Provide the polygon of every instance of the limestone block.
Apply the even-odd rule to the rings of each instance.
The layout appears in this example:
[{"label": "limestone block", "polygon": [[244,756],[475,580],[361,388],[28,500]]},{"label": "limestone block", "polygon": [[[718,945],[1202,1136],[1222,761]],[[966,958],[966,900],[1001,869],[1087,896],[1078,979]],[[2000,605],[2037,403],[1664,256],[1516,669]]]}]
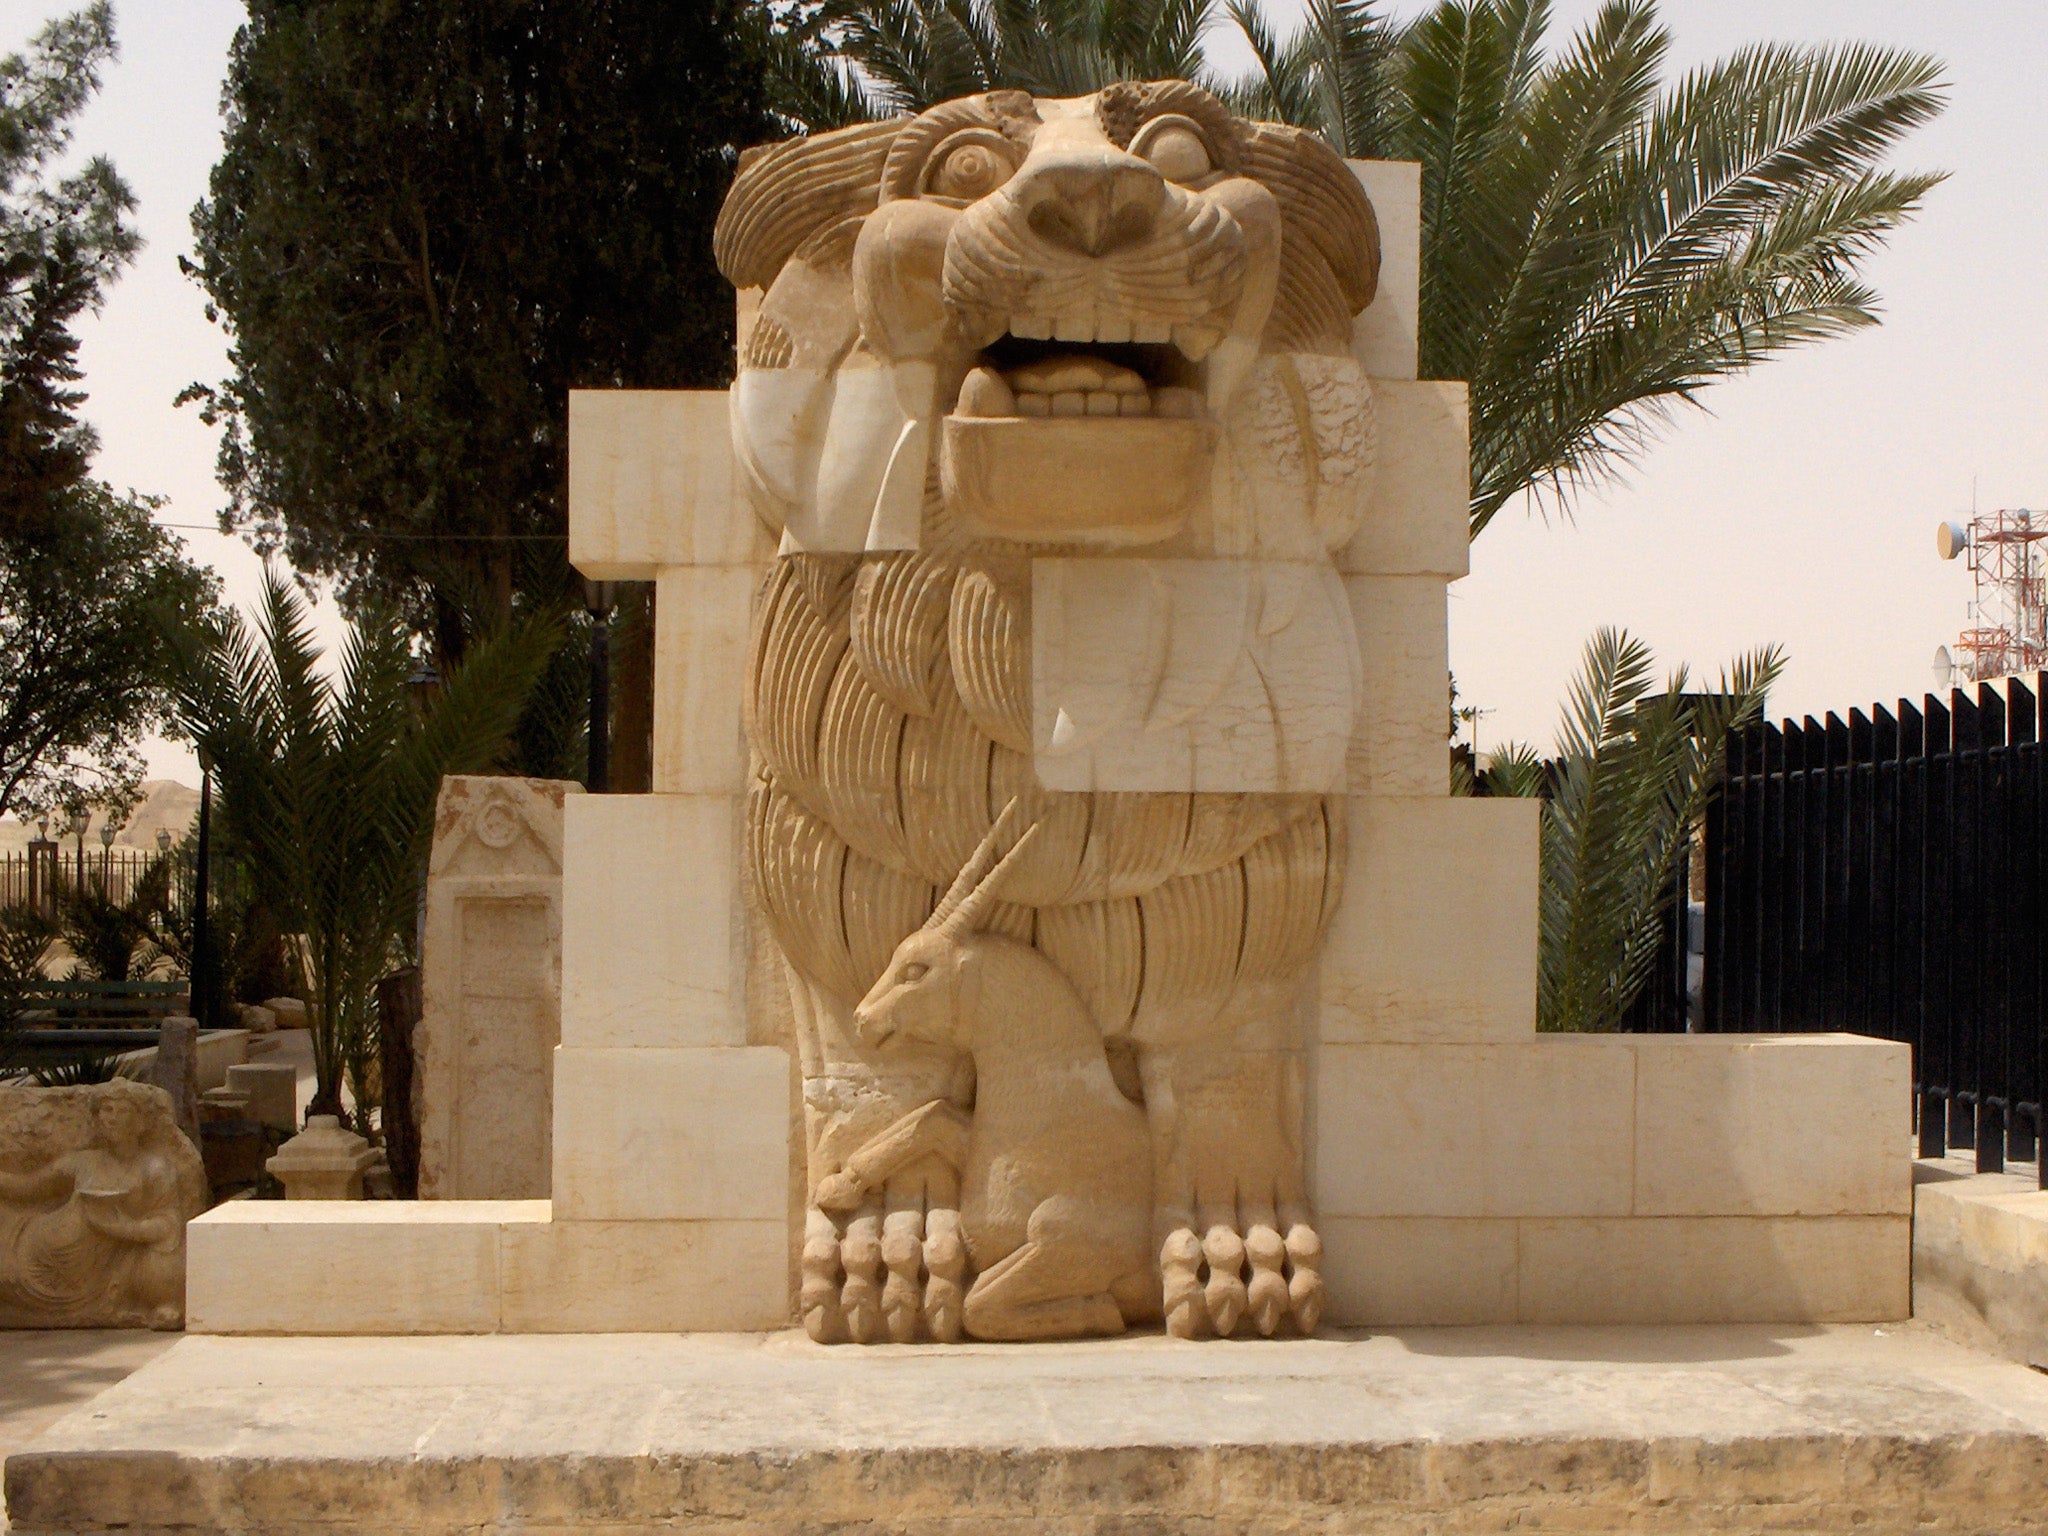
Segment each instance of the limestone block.
[{"label": "limestone block", "polygon": [[420,1134],[419,1194],[426,1199],[532,1199],[548,1195],[552,1053],[561,1038],[563,806],[582,789],[571,782],[484,776],[449,776],[440,788],[429,868],[413,1101]]},{"label": "limestone block", "polygon": [[495,1332],[499,1317],[499,1251],[501,1227],[547,1222],[548,1202],[383,1201],[348,1204],[241,1201],[217,1206],[189,1228],[189,1330],[204,1333],[423,1334]]},{"label": "limestone block", "polygon": [[1974,1345],[2048,1368],[2048,1192],[2037,1189],[2034,1172],[1976,1175],[1973,1154],[1965,1153],[1940,1162],[1921,1162],[1916,1169],[1913,1238],[1913,1314]]},{"label": "limestone block", "polygon": [[1324,1217],[1320,1227],[1324,1243],[1324,1276],[1330,1298],[1325,1320],[1337,1327],[1478,1325],[1514,1322],[1517,1315],[1517,1222],[1505,1219]]},{"label": "limestone block", "polygon": [[[1911,1118],[1911,1050],[1907,1044],[1839,1034],[1771,1036],[1644,1036],[1637,1039],[1635,1212],[1645,1216],[1908,1215],[1913,1207],[1909,1140],[1899,1131]],[[1787,1136],[1795,1136],[1798,1153],[1790,1153]]]},{"label": "limestone block", "polygon": [[1353,795],[1408,796],[1445,795],[1449,785],[1449,669],[1445,578],[1433,576],[1351,576],[1342,578],[1351,603],[1364,677],[1364,696],[1350,746],[1347,786]]},{"label": "limestone block", "polygon": [[740,915],[737,871],[741,808],[737,797],[718,795],[577,796],[565,806],[562,1003],[562,1042],[577,1047],[744,1045],[745,937]]},{"label": "limestone block", "polygon": [[297,1090],[297,1067],[287,1062],[259,1062],[232,1065],[227,1070],[227,1087],[248,1097],[251,1115],[259,1124],[290,1134],[298,1129]]},{"label": "limestone block", "polygon": [[1348,800],[1349,859],[1345,888],[1323,949],[1319,980],[1320,1037],[1324,1042],[1529,1040],[1534,1031],[1538,949],[1538,868],[1541,806],[1536,800],[1443,798]]},{"label": "limestone block", "polygon": [[1375,575],[1437,575],[1454,581],[1469,572],[1469,430],[1467,385],[1459,381],[1373,380],[1373,394],[1377,433],[1377,465],[1373,487],[1356,533],[1336,556],[1340,568],[1348,573]]},{"label": "limestone block", "polygon": [[773,554],[769,536],[733,495],[732,456],[726,391],[571,391],[569,406],[569,527],[571,564],[592,579],[654,580],[662,567],[758,563]]},{"label": "limestone block", "polygon": [[206,1206],[208,1187],[200,1153],[175,1121],[168,1094],[158,1088],[119,1079],[100,1085],[46,1088],[0,1087],[0,1328],[107,1327],[178,1327],[184,1311],[185,1225]]},{"label": "limestone block", "polygon": [[1816,1218],[1730,1217],[1532,1220],[1520,1224],[1519,1308],[1522,1321],[1534,1323],[1881,1322],[1910,1316],[1911,1217],[1872,1215]]},{"label": "limestone block", "polygon": [[1315,1105],[1315,1204],[1322,1216],[1627,1216],[1632,1203],[1634,1050],[1626,1036],[1544,1036],[1521,1043],[1324,1045],[1318,1054]]},{"label": "limestone block", "polygon": [[788,1326],[792,1313],[789,1291],[790,1229],[786,1219],[769,1220],[635,1221],[569,1221],[505,1225],[501,1237],[501,1330],[505,1332],[676,1332],[770,1330]]},{"label": "limestone block", "polygon": [[557,1216],[571,1221],[728,1219],[788,1221],[790,1059],[779,1047],[590,1049],[565,1046],[556,1053],[554,1199]]},{"label": "limestone block", "polygon": [[746,787],[747,755],[742,714],[751,606],[757,579],[751,567],[699,567],[664,569],[656,583],[653,786],[657,793],[742,793]]},{"label": "limestone block", "polygon": [[1379,232],[1380,264],[1378,290],[1372,303],[1355,319],[1352,350],[1370,374],[1395,379],[1415,379],[1418,371],[1421,168],[1416,162],[1351,160],[1347,162],[1374,207]]},{"label": "limestone block", "polygon": [[330,1115],[309,1116],[306,1128],[281,1147],[264,1165],[284,1186],[287,1200],[350,1201],[363,1199],[365,1175],[381,1155],[361,1136],[342,1128],[337,1117]]},{"label": "limestone block", "polygon": [[275,997],[265,1000],[263,1005],[275,1015],[277,1029],[306,1029],[308,1025],[306,1004],[301,1000],[291,997]]},{"label": "limestone block", "polygon": [[1340,788],[1360,690],[1358,654],[1343,584],[1327,563],[1183,560],[1039,559],[1032,563],[1033,770],[1047,789],[1173,792],[1326,792]]}]

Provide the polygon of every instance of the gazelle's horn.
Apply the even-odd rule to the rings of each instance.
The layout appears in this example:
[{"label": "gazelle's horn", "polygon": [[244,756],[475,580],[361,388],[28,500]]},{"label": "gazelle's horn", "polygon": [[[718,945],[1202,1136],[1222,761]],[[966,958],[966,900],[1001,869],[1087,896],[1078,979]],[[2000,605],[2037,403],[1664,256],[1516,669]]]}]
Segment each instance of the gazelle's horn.
[{"label": "gazelle's horn", "polygon": [[1040,823],[1033,822],[1017,839],[998,864],[966,894],[939,925],[939,932],[956,937],[977,931],[982,927],[990,909],[1000,897],[1006,875],[1025,853],[1040,830]]},{"label": "gazelle's horn", "polygon": [[968,859],[924,925],[928,930],[942,925],[966,897],[989,873],[999,861],[999,852],[1019,813],[1019,799],[1013,796]]}]

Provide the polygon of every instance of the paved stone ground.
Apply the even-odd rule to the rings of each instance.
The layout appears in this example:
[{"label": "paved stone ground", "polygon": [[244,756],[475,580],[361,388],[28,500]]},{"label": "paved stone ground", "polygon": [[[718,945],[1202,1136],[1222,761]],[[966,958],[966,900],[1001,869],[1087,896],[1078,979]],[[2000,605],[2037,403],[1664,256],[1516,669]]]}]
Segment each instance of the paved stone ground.
[{"label": "paved stone ground", "polygon": [[19,1536],[108,1531],[332,1536],[340,1531],[457,1532],[938,1533],[1285,1533],[1474,1536],[1481,1532],[1860,1532],[1867,1536],[2040,1532],[2048,1515],[2048,1377],[1907,1326],[1404,1330],[1370,1338],[1192,1346],[1152,1337],[1091,1344],[822,1349],[795,1335],[286,1339],[190,1337],[15,1456],[5,1472]]},{"label": "paved stone ground", "polygon": [[[0,1331],[0,1459],[31,1442],[48,1427],[176,1344],[180,1335],[131,1330]],[[8,1530],[4,1498],[0,1498],[0,1533]]]}]

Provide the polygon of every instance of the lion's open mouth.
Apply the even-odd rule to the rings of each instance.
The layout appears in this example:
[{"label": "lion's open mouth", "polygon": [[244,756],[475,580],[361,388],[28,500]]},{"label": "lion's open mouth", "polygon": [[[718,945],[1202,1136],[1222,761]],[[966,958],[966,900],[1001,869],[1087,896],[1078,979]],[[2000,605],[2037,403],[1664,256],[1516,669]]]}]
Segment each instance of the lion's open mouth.
[{"label": "lion's open mouth", "polygon": [[[963,383],[953,414],[963,418],[1136,417],[1198,418],[1206,415],[1200,361],[1213,349],[1218,333],[1209,327],[1132,323],[1083,327],[1041,325],[1019,318],[1009,332],[985,349]],[[1085,328],[1097,332],[1090,337],[1076,334]]]}]

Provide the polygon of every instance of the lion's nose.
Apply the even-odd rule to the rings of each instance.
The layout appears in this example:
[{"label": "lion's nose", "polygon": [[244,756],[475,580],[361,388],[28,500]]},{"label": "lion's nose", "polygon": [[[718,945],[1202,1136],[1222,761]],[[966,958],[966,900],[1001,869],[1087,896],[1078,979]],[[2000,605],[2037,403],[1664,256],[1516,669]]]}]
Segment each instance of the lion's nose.
[{"label": "lion's nose", "polygon": [[1012,185],[1011,195],[1023,205],[1030,228],[1050,244],[1088,256],[1101,257],[1145,241],[1152,232],[1165,196],[1165,184],[1159,173],[1143,161],[1128,157],[1061,157],[1036,166],[1027,164]]}]

